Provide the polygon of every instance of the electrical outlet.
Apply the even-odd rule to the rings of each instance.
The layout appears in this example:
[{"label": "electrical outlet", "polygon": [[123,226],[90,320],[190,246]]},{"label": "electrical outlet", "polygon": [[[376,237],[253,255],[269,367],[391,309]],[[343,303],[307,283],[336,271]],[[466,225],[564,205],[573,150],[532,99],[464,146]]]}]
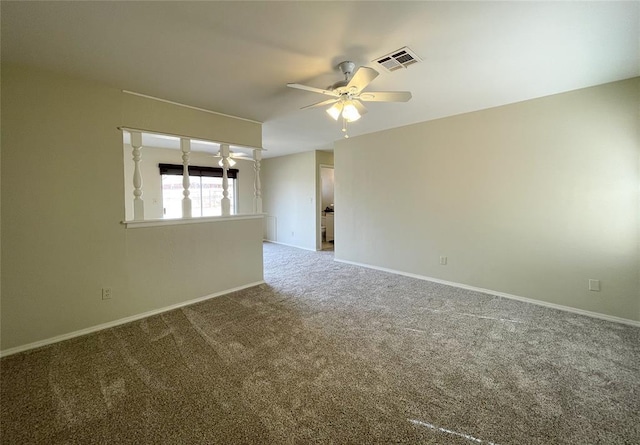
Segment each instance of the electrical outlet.
[{"label": "electrical outlet", "polygon": [[446,265],[447,263],[447,257],[445,256],[440,256],[440,265]]},{"label": "electrical outlet", "polygon": [[600,280],[594,279],[589,279],[589,290],[599,292],[600,290]]},{"label": "electrical outlet", "polygon": [[102,298],[103,300],[107,300],[112,298],[112,289],[107,287],[108,288],[102,288]]}]

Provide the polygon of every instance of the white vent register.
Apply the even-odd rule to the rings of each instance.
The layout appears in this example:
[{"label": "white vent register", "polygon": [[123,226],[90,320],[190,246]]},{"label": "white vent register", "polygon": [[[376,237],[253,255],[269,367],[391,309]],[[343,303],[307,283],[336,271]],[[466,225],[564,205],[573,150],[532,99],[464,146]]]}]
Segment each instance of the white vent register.
[{"label": "white vent register", "polygon": [[421,60],[409,47],[404,47],[393,52],[374,60],[375,63],[382,67],[388,72],[395,71],[399,69],[406,68],[411,65],[420,62]]}]

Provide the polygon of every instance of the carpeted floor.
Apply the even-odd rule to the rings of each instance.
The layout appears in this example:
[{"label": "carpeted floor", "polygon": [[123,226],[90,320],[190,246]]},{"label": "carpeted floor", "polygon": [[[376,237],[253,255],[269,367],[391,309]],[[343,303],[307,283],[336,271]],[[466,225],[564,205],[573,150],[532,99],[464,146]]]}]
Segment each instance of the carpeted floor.
[{"label": "carpeted floor", "polygon": [[265,243],[266,284],[105,331],[6,358],[1,360],[1,439],[3,444],[223,443],[228,444],[385,443],[438,444],[640,444],[640,329],[418,280],[333,262],[333,252],[311,252]]}]

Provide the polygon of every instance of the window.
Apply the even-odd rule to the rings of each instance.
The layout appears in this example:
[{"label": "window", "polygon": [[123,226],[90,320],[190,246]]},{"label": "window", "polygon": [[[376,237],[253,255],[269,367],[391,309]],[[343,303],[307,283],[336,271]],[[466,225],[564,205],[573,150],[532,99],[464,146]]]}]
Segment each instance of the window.
[{"label": "window", "polygon": [[[222,176],[223,172],[222,168],[209,167],[189,166],[190,196],[192,203],[192,217],[207,216],[221,216],[221,201],[223,197]],[[182,218],[182,213],[183,186],[182,182],[183,165],[159,164],[160,173],[162,180],[163,213],[165,218]],[[235,214],[236,202],[236,188],[238,173],[238,169],[228,169],[229,185],[229,196],[231,207],[231,214]]]}]

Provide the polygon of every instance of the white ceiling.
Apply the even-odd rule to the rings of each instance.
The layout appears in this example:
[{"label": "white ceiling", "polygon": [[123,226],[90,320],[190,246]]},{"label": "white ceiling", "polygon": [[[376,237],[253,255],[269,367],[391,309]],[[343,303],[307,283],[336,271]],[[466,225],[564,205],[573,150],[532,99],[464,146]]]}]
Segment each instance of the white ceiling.
[{"label": "white ceiling", "polygon": [[640,75],[640,2],[401,2],[397,1],[377,2],[271,2],[15,2],[1,1],[2,60],[22,63],[105,82],[115,87],[236,116],[263,122],[263,143],[267,157],[314,149],[331,149],[334,141],[342,137],[340,126],[320,108],[300,111],[300,107],[323,100],[324,96],[286,87],[286,83],[299,83],[324,88],[343,77],[335,68],[342,59],[373,67],[372,60],[404,46],[411,47],[424,62],[389,74],[380,69],[380,76],[369,86],[369,90],[410,90],[414,98],[408,103],[367,103],[369,113],[349,127],[351,136],[554,94]]}]

